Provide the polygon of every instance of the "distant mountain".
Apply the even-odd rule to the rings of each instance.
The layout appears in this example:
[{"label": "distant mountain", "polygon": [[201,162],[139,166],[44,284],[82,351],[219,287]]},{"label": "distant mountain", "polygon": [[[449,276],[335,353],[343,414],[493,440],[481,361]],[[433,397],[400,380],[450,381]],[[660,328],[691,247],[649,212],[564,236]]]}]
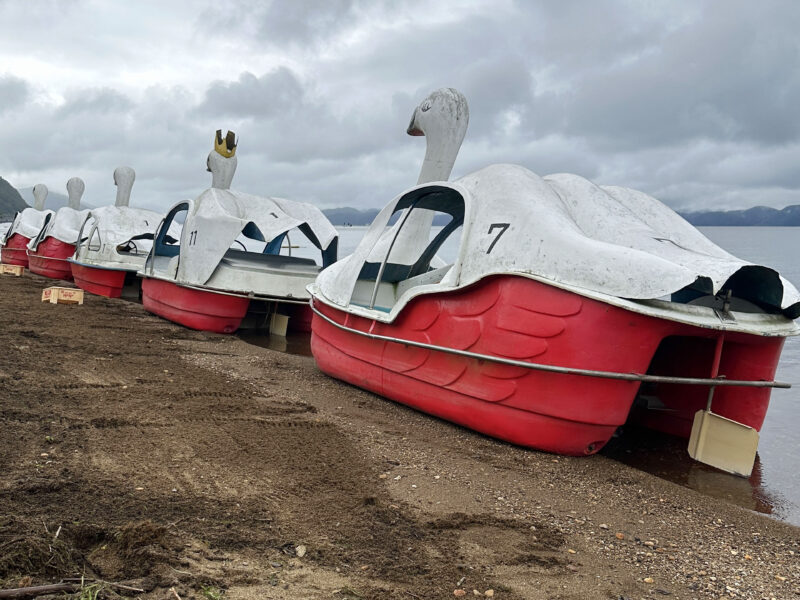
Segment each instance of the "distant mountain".
[{"label": "distant mountain", "polygon": [[23,209],[27,206],[23,198],[15,188],[0,176],[0,221],[8,221],[12,219],[15,213]]},{"label": "distant mountain", "polygon": [[379,212],[379,209],[359,209],[348,207],[341,207],[343,208],[324,209],[323,212],[333,225],[349,225],[358,226],[371,224]]},{"label": "distant mountain", "polygon": [[[800,205],[791,205],[781,209],[761,206],[740,210],[679,212],[681,216],[695,226],[800,226]],[[359,209],[348,207],[322,210],[333,225],[369,225],[378,213],[379,209]],[[441,214],[433,222],[437,225],[445,225],[449,219]]]},{"label": "distant mountain", "polygon": [[[359,226],[370,225],[380,211],[377,209],[359,209],[348,207],[341,208],[325,209],[322,211],[334,226],[350,225],[355,226]],[[446,225],[450,220],[449,216],[439,214],[434,219],[434,225],[441,226]],[[392,224],[396,221],[397,217],[395,214],[388,223]]]},{"label": "distant mountain", "polygon": [[800,205],[791,205],[779,210],[770,207],[760,206],[742,210],[685,212],[680,214],[693,225],[698,226],[800,226]]}]

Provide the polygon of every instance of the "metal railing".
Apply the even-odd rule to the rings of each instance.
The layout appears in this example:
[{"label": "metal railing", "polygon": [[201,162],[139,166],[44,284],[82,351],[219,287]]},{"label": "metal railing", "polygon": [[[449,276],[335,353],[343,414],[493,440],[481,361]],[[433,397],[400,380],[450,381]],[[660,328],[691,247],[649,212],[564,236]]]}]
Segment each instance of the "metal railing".
[{"label": "metal railing", "polygon": [[315,307],[312,300],[311,308],[314,313],[328,323],[342,330],[372,339],[390,342],[412,347],[422,348],[478,360],[534,370],[561,374],[574,375],[635,382],[669,383],[674,384],[766,388],[776,388],[787,389],[792,387],[790,383],[774,381],[732,380],[721,378],[701,378],[666,376],[631,373],[625,373],[557,366],[510,359],[409,340],[362,331],[345,326],[335,321],[324,314]]}]

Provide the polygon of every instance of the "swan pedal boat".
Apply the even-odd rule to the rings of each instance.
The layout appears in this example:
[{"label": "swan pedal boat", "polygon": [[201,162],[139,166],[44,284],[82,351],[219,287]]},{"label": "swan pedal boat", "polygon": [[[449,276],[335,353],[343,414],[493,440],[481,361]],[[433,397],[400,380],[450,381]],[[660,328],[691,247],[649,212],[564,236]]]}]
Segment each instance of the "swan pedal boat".
[{"label": "swan pedal boat", "polygon": [[28,257],[27,252],[28,246],[32,239],[36,237],[43,227],[48,216],[53,214],[53,210],[44,210],[44,205],[48,191],[46,186],[42,184],[36,184],[33,190],[35,200],[34,207],[29,207],[17,213],[9,227],[2,236],[0,260],[3,264],[16,265],[28,268]]},{"label": "swan pedal boat", "polygon": [[[162,215],[154,211],[123,206],[108,206],[91,210],[87,215],[79,235],[74,255],[68,259],[75,284],[82,289],[94,294],[112,298],[121,298],[126,287],[137,288],[139,280],[137,274],[143,267],[153,243],[154,231],[161,221]],[[138,290],[134,293],[138,299]]]},{"label": "swan pedal boat", "polygon": [[[239,328],[252,299],[278,304],[288,313],[297,329],[310,329],[309,295],[306,289],[322,269],[313,259],[278,254],[289,231],[299,229],[320,252],[323,267],[335,262],[339,235],[320,210],[311,205],[274,198],[258,197],[230,190],[211,188],[196,199],[184,201],[171,208],[158,230],[150,255],[141,271],[143,304],[148,311],[193,329],[229,334]],[[178,244],[169,244],[165,232],[181,212],[186,215]]]},{"label": "swan pedal boat", "polygon": [[137,272],[143,267],[152,245],[155,230],[162,219],[162,215],[154,211],[129,207],[130,196],[136,173],[131,167],[122,166],[115,169],[113,179],[117,192],[114,205],[97,208],[88,212],[79,232],[75,252],[69,261],[73,278],[77,286],[93,294],[115,298],[121,297],[124,293],[138,299],[140,290]]},{"label": "swan pedal boat", "polygon": [[[289,326],[298,330],[310,330],[311,318],[307,285],[313,281],[321,269],[336,261],[339,234],[319,209],[312,205],[278,198],[261,197],[229,190],[237,165],[235,133],[229,131],[224,139],[218,129],[213,149],[208,155],[207,166],[212,175],[212,186],[195,199],[180,202],[172,207],[158,228],[152,249],[141,272],[143,304],[146,310],[189,328],[230,334],[240,327],[252,300],[267,303],[270,315],[280,311],[289,318]],[[312,259],[281,255],[281,249],[291,230],[298,230],[321,252],[321,267]],[[183,220],[179,244],[170,243],[167,234],[173,224]]]},{"label": "swan pedal boat", "polygon": [[[794,321],[800,314],[800,293],[770,268],[747,263],[725,252],[657,199],[632,189],[596,185],[580,176],[564,174],[541,177],[517,165],[493,165],[453,182],[423,183],[396,198],[378,215],[354,253],[325,269],[308,289],[312,296],[312,352],[320,368],[330,375],[409,406],[514,444],[566,455],[588,455],[598,452],[629,418],[656,429],[688,438],[695,413],[713,403],[714,413],[759,431],[763,423],[772,387],[789,387],[773,381],[784,340],[800,331]],[[436,256],[445,243],[458,248],[454,261],[447,265]],[[450,219],[443,228],[419,228],[419,222],[432,223],[434,214]]]},{"label": "swan pedal boat", "polygon": [[33,273],[50,278],[72,281],[73,277],[69,260],[74,254],[79,232],[88,212],[87,209],[79,209],[80,199],[85,189],[85,184],[80,178],[74,177],[67,182],[68,198],[68,205],[59,209],[53,214],[46,215],[41,231],[27,244],[28,268]]}]

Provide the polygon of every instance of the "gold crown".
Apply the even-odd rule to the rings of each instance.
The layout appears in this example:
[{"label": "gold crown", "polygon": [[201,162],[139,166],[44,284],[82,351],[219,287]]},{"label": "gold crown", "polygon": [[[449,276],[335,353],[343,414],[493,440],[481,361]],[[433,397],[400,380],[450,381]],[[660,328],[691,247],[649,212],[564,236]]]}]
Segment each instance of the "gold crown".
[{"label": "gold crown", "polygon": [[235,154],[237,145],[235,133],[231,131],[228,131],[226,137],[223,139],[221,130],[217,130],[215,138],[215,151],[225,158],[230,158],[236,155]]}]

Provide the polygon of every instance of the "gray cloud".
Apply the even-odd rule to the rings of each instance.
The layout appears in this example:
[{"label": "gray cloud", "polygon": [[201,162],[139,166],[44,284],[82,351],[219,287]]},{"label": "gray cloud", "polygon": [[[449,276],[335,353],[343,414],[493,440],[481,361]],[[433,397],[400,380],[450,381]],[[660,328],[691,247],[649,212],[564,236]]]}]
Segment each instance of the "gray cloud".
[{"label": "gray cloud", "polygon": [[343,26],[353,20],[355,9],[353,0],[328,0],[321,2],[314,0],[294,0],[290,2],[282,2],[278,0],[230,0],[223,6],[212,6],[202,13],[199,24],[205,31],[222,36],[245,35],[269,45],[314,45],[323,43]]},{"label": "gray cloud", "polygon": [[773,8],[744,15],[748,10],[713,10],[712,4],[692,22],[670,31],[654,46],[644,45],[620,63],[612,50],[609,56],[599,56],[594,68],[563,91],[544,94],[539,98],[539,110],[532,113],[532,125],[539,131],[563,131],[595,138],[603,148],[628,148],[670,144],[695,138],[727,140],[752,140],[759,143],[784,143],[798,136],[796,108],[800,95],[800,48],[788,24],[797,21],[782,9],[800,18],[800,7],[784,6],[778,11]]},{"label": "gray cloud", "polygon": [[29,98],[29,86],[23,79],[10,75],[0,76],[0,113],[9,111],[23,104]]},{"label": "gray cloud", "polygon": [[[793,28],[800,19],[800,4],[778,0],[754,8],[744,1],[698,2],[643,3],[625,0],[545,2],[405,3],[350,1],[318,3],[239,0],[192,9],[181,3],[145,0],[133,6],[71,3],[28,13],[16,3],[0,2],[0,18],[12,34],[0,40],[0,62],[8,72],[0,78],[0,105],[8,138],[26,140],[15,152],[0,156],[0,173],[22,187],[42,181],[59,190],[72,174],[87,179],[86,201],[100,205],[113,198],[112,169],[124,163],[138,170],[132,203],[161,209],[208,186],[205,161],[215,129],[232,129],[240,135],[239,167],[234,186],[244,191],[295,198],[323,205],[381,206],[415,181],[426,142],[404,135],[413,108],[430,90],[447,85],[461,89],[470,101],[470,127],[454,171],[454,178],[493,162],[517,162],[537,172],[574,172],[603,183],[637,187],[679,208],[800,204],[800,128],[796,114],[800,99],[800,41]],[[93,35],[77,38],[73,33],[89,29]],[[28,35],[46,27],[47,37]]]},{"label": "gray cloud", "polygon": [[95,116],[126,112],[133,107],[132,102],[123,94],[113,89],[107,88],[84,89],[71,93],[57,111],[58,115],[63,118],[72,115],[87,114]]},{"label": "gray cloud", "polygon": [[226,116],[259,118],[287,112],[292,113],[300,109],[304,103],[304,90],[295,73],[285,67],[280,67],[259,77],[247,72],[242,73],[235,82],[214,81],[205,93],[205,98],[198,108],[202,113]]}]

